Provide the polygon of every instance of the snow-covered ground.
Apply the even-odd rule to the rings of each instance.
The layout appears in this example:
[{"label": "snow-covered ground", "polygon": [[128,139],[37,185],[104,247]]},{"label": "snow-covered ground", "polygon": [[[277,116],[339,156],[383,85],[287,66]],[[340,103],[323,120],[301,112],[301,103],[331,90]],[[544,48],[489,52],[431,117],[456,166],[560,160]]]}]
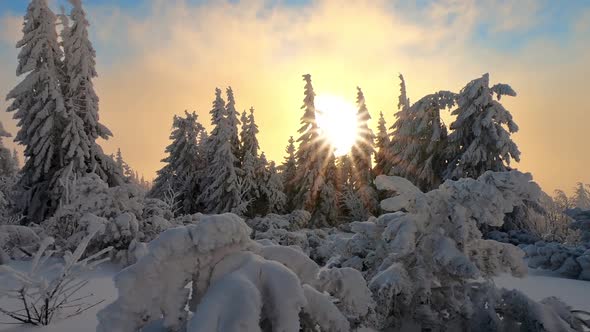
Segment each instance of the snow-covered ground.
[{"label": "snow-covered ground", "polygon": [[[116,299],[117,295],[116,289],[114,288],[113,277],[117,272],[117,267],[110,264],[103,264],[83,277],[89,280],[88,286],[79,291],[79,295],[83,296],[93,294],[89,301],[96,302],[103,300],[105,301],[81,314],[64,320],[54,322],[50,325],[45,327],[39,327],[27,326],[20,324],[16,325],[8,324],[0,324],[0,331],[5,332],[22,332],[26,331],[45,332],[72,332],[95,331],[97,324],[96,313],[101,309]],[[21,262],[15,262],[10,265],[19,270],[23,270],[27,268],[29,264]],[[0,313],[0,322],[5,323],[14,321]],[[3,298],[0,301],[0,307],[5,307],[7,299]],[[2,274],[0,272],[0,284],[5,287]]]},{"label": "snow-covered ground", "polygon": [[[580,310],[590,311],[590,282],[585,281],[561,278],[549,272],[530,269],[527,277],[521,279],[506,275],[495,278],[496,284],[500,287],[520,290],[535,300],[540,300],[547,297],[554,296],[558,297],[574,308]],[[80,315],[64,320],[55,322],[51,325],[46,327],[28,327],[21,325],[0,325],[0,331],[5,332],[72,332],[95,331],[97,324],[96,313],[116,298],[117,294],[112,278],[117,271],[115,267],[109,264],[104,264],[87,276],[90,284],[80,292],[84,294],[93,293],[96,300],[104,300],[104,302]],[[150,332],[158,332],[163,331],[155,324],[143,330]],[[16,263],[15,266],[21,269],[26,267],[21,263]],[[0,322],[9,322],[9,318],[1,317]],[[5,305],[5,300],[1,299],[0,306]]]},{"label": "snow-covered ground", "polygon": [[497,286],[509,289],[517,289],[523,292],[534,300],[541,300],[547,297],[554,296],[559,298],[576,310],[590,311],[590,282],[581,280],[563,278],[553,272],[533,269],[529,269],[528,277],[522,278],[518,278],[508,275],[503,275],[494,279]]}]

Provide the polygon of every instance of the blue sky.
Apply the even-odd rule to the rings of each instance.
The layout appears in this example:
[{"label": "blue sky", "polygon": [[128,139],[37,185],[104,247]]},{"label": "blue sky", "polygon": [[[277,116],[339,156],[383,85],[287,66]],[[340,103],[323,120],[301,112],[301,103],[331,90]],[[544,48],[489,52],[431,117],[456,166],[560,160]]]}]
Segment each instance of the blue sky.
[{"label": "blue sky", "polygon": [[[528,24],[522,29],[515,29],[508,31],[496,31],[492,22],[480,22],[470,34],[474,42],[478,42],[492,48],[504,51],[517,50],[528,41],[537,38],[548,38],[558,42],[567,42],[571,37],[572,23],[580,12],[590,9],[590,0],[565,0],[561,1],[543,0],[533,0],[528,2],[536,4],[538,10],[534,12],[524,10],[518,13],[509,13],[513,15],[519,15],[523,21],[533,18],[534,22]],[[130,16],[140,18],[150,14],[150,5],[153,0],[85,0],[84,4],[88,7],[107,8],[116,8]],[[421,22],[423,13],[420,9],[425,9],[439,1],[436,0],[418,0],[414,1],[391,1],[390,10],[395,11],[403,11],[409,13],[408,17],[416,22]],[[1,0],[0,5],[0,17],[8,15],[22,15],[26,9],[28,1],[24,0]],[[267,7],[286,6],[303,10],[314,3],[314,0],[266,0]],[[184,0],[191,5],[200,5],[210,3],[212,1],[200,0]],[[67,0],[48,0],[53,3],[66,4]],[[448,19],[451,23],[455,16],[448,15]],[[501,3],[510,3],[511,1],[503,0],[497,0]],[[231,3],[236,3],[241,0],[227,0]],[[476,3],[488,0],[472,0]],[[408,11],[408,7],[414,10]]]}]

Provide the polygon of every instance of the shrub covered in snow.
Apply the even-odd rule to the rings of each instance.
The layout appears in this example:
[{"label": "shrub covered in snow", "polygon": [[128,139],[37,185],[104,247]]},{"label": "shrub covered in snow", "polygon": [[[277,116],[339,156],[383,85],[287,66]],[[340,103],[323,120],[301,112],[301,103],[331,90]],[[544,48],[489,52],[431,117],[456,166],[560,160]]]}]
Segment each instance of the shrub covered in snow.
[{"label": "shrub covered in snow", "polygon": [[[136,331],[152,321],[162,320],[164,327],[171,331],[331,331],[374,328],[381,329],[512,331],[517,328],[534,331],[582,331],[581,322],[564,303],[552,298],[536,303],[517,291],[498,290],[488,279],[499,273],[508,272],[518,276],[526,272],[522,250],[512,245],[484,239],[477,227],[480,223],[501,225],[504,215],[525,198],[532,198],[538,190],[527,174],[512,172],[488,173],[476,180],[447,181],[437,190],[423,193],[403,178],[379,176],[376,183],[379,189],[395,192],[396,196],[382,201],[381,208],[391,212],[369,220],[350,224],[352,233],[325,229],[313,248],[309,243],[311,238],[305,230],[288,231],[288,224],[275,215],[262,222],[266,230],[257,233],[270,236],[254,241],[250,239],[252,230],[237,215],[193,215],[183,219],[185,226],[168,229],[143,249],[138,261],[118,274],[115,281],[120,297],[99,313],[99,331],[126,332]],[[300,250],[307,239],[309,253],[327,262],[322,268]],[[299,236],[297,246],[277,242]],[[279,231],[286,239],[274,237]]]},{"label": "shrub covered in snow", "polygon": [[541,240],[539,237],[526,231],[520,230],[513,230],[506,232],[499,231],[497,230],[493,230],[484,235],[488,239],[489,239],[504,243],[508,243],[512,244],[516,246],[532,244]]},{"label": "shrub covered in snow", "polygon": [[[115,282],[120,297],[98,314],[99,324],[97,331],[121,332],[137,330],[151,321],[162,319],[164,327],[172,331],[179,331],[185,328],[189,331],[299,331],[302,326],[307,330],[348,331],[359,323],[369,312],[372,304],[370,292],[360,272],[353,269],[341,268],[322,268],[300,251],[292,248],[274,245],[263,246],[250,239],[251,229],[235,214],[203,215],[193,224],[168,230],[149,243],[147,254],[117,275]],[[194,313],[190,320],[186,306]]]},{"label": "shrub covered in snow", "polygon": [[[424,194],[404,178],[380,176],[376,179],[377,189],[395,193],[395,196],[381,201],[381,209],[392,212],[364,222],[354,222],[351,226],[353,234],[333,233],[317,252],[329,261],[329,266],[350,266],[361,270],[368,281],[376,303],[375,328],[397,328],[434,329],[447,328],[480,330],[488,322],[494,322],[496,327],[488,330],[510,330],[516,323],[525,324],[538,320],[556,319],[559,324],[536,329],[546,331],[563,331],[562,326],[575,330],[562,315],[550,306],[535,303],[520,295],[516,296],[474,280],[487,279],[504,271],[520,277],[526,272],[522,250],[512,245],[483,239],[478,225],[501,226],[505,215],[524,200],[533,200],[540,190],[528,174],[513,171],[497,173],[487,172],[477,179],[462,179],[458,181],[447,181],[436,190]],[[505,312],[506,307],[518,308],[518,312]],[[551,313],[541,314],[537,305]]]},{"label": "shrub covered in snow", "polygon": [[[63,250],[72,250],[78,245],[79,241],[92,231],[96,230],[96,234],[89,246],[88,251],[92,253],[112,245],[115,254],[128,249],[129,245],[134,241],[148,241],[154,238],[162,231],[172,226],[168,220],[172,218],[172,214],[167,204],[159,200],[151,198],[145,198],[143,189],[134,184],[126,184],[115,187],[110,187],[95,174],[89,174],[72,183],[69,188],[68,199],[58,209],[52,217],[44,222],[43,226],[48,234],[56,239],[56,247]],[[125,257],[126,253],[121,253],[120,257]]]},{"label": "shrub covered in snow", "polygon": [[586,280],[590,280],[590,211],[577,208],[568,210],[567,213],[573,220],[571,224],[571,228],[580,232],[581,242],[576,244],[565,244],[557,242],[541,241],[537,241],[521,246],[525,252],[528,259],[528,265],[532,268],[539,268],[554,271],[565,277]]},{"label": "shrub covered in snow", "polygon": [[590,246],[585,245],[573,246],[569,246],[554,242],[548,242],[540,241],[523,247],[527,257],[529,267],[534,268],[540,268],[555,271],[561,275],[570,278],[575,278],[585,280],[590,280]]},{"label": "shrub covered in snow", "polygon": [[309,222],[311,218],[311,214],[304,210],[295,210],[289,214],[281,215],[271,213],[263,217],[256,217],[245,221],[255,232],[265,232],[271,229],[284,229],[293,231],[309,227]]}]

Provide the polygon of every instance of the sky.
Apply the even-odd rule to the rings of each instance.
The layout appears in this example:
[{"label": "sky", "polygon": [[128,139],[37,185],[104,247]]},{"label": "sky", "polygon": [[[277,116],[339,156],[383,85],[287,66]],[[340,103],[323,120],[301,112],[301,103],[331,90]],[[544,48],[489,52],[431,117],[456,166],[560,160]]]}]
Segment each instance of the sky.
[{"label": "sky", "polygon": [[[517,91],[518,97],[503,97],[502,102],[521,129],[513,138],[522,152],[520,163],[512,165],[522,171],[531,172],[535,180],[549,193],[558,187],[570,191],[578,180],[589,184],[588,127],[590,123],[590,99],[588,95],[590,68],[590,0],[522,0],[516,1],[494,0],[350,0],[247,0],[243,1],[167,0],[84,0],[91,26],[90,35],[96,49],[98,78],[94,81],[100,100],[100,120],[114,132],[114,138],[99,142],[109,154],[120,147],[127,162],[150,180],[161,166],[174,115],[186,110],[197,111],[201,122],[208,126],[215,88],[233,87],[238,111],[255,107],[261,148],[269,158],[281,163],[289,136],[297,136],[303,96],[302,74],[311,73],[316,94],[337,95],[354,103],[357,85],[363,89],[374,129],[381,110],[389,126],[393,123],[399,93],[398,73],[405,75],[409,99],[414,101],[427,94],[441,90],[458,91],[471,80],[489,72],[491,84],[508,83]],[[21,37],[21,24],[28,0],[0,0],[0,96],[5,96],[18,80],[15,74],[18,50],[14,46]],[[0,120],[13,135],[17,129],[11,114],[0,111]],[[57,13],[62,4],[68,9],[66,0],[47,0]],[[1,97],[0,110],[6,109],[8,103]],[[442,116],[449,125],[452,118],[446,113]],[[5,144],[14,147],[10,139],[5,139]]]}]

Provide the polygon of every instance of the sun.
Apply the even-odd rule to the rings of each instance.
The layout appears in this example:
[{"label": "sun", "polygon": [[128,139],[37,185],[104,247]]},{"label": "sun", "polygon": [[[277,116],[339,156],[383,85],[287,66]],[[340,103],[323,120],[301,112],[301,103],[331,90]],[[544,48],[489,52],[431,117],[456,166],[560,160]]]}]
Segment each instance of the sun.
[{"label": "sun", "polygon": [[351,150],[357,139],[357,113],[354,105],[342,97],[333,95],[319,95],[315,97],[316,119],[318,126],[321,132],[335,149],[334,154],[339,157],[346,154]]}]

